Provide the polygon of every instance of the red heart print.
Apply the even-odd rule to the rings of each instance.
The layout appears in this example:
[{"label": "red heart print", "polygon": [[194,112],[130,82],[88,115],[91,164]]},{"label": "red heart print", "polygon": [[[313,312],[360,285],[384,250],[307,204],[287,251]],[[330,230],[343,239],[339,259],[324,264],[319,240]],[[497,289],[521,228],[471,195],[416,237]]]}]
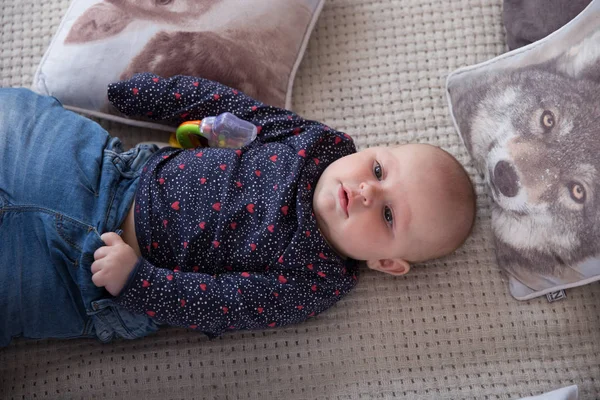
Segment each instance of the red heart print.
[{"label": "red heart print", "polygon": [[151,317],[153,317],[157,314],[153,311],[149,310],[150,311],[146,311],[146,314]]},{"label": "red heart print", "polygon": [[237,224],[236,222],[232,222],[231,224],[230,222],[230,226],[232,230],[235,230],[237,225]]},{"label": "red heart print", "polygon": [[278,277],[278,281],[283,284],[287,283],[287,279],[282,275],[281,275]]},{"label": "red heart print", "polygon": [[195,154],[196,157],[201,157],[203,156],[203,152],[201,151]]},{"label": "red heart print", "polygon": [[189,328],[191,329],[195,329],[199,326],[194,324],[193,325],[189,325]]},{"label": "red heart print", "polygon": [[150,286],[150,282],[146,280],[143,280],[142,286],[145,288]]},{"label": "red heart print", "polygon": [[280,256],[278,260],[279,263],[283,263],[284,259],[283,261],[283,256]]},{"label": "red heart print", "polygon": [[272,162],[276,162],[278,157],[277,155],[272,155],[270,158],[270,159]]},{"label": "red heart print", "polygon": [[134,95],[137,95],[139,91],[139,89],[137,88],[133,88],[132,91]]},{"label": "red heart print", "polygon": [[168,224],[168,220],[165,219],[161,222],[163,222],[163,226],[166,230],[166,228]]},{"label": "red heart print", "polygon": [[195,266],[192,268],[193,272],[198,272],[199,270],[199,266]]},{"label": "red heart print", "polygon": [[246,206],[247,211],[251,213],[254,213],[254,209],[255,205],[252,203],[251,203]]},{"label": "red heart print", "polygon": [[320,258],[323,259],[327,259],[327,257],[323,254],[325,253],[320,252],[319,255]]},{"label": "red heart print", "polygon": [[180,116],[182,119],[186,118],[189,114],[188,112],[185,112],[180,115]]},{"label": "red heart print", "polygon": [[275,184],[273,187],[274,190],[278,190],[278,184]]},{"label": "red heart print", "polygon": [[172,274],[170,274],[166,276],[166,278],[168,281],[172,281],[174,277]]},{"label": "red heart print", "polygon": [[215,100],[219,100],[220,99],[220,95],[218,94],[214,94],[213,97]]},{"label": "red heart print", "polygon": [[202,283],[199,285],[202,291],[206,291],[207,287],[208,286],[204,283]]},{"label": "red heart print", "polygon": [[238,157],[241,156],[242,152],[240,149],[237,149],[235,152]]},{"label": "red heart print", "polygon": [[274,225],[270,225],[266,228],[272,233],[274,232]]},{"label": "red heart print", "polygon": [[313,317],[315,314],[315,312],[310,312],[312,313],[308,314],[308,317]]},{"label": "red heart print", "polygon": [[186,303],[186,300],[185,299],[181,299],[180,302],[181,307],[184,307]]},{"label": "red heart print", "polygon": [[300,149],[302,150],[298,151],[298,155],[302,156],[300,157],[305,157],[306,155],[305,149]]},{"label": "red heart print", "polygon": [[318,158],[313,158],[313,160],[317,166],[320,162],[320,160]]},{"label": "red heart print", "polygon": [[237,90],[233,89],[232,91],[234,95],[237,95],[239,92]]},{"label": "red heart print", "polygon": [[263,312],[263,308],[262,307],[258,307],[257,309],[258,313],[262,313]]},{"label": "red heart print", "polygon": [[183,248],[186,249],[188,245],[188,242],[186,241],[187,242],[183,242]]},{"label": "red heart print", "polygon": [[339,297],[340,291],[336,289],[334,293],[337,297],[338,295]]},{"label": "red heart print", "polygon": [[294,135],[299,135],[301,131],[301,128],[295,128],[293,131]]},{"label": "red heart print", "polygon": [[158,248],[159,244],[157,242],[153,242],[152,245],[154,249]]},{"label": "red heart print", "polygon": [[325,278],[326,276],[326,274],[324,272],[320,271],[317,273],[320,277]]},{"label": "red heart print", "polygon": [[152,78],[152,81],[156,83],[157,82],[159,81],[159,78],[155,77],[156,78]]},{"label": "red heart print", "polygon": [[181,95],[180,93],[175,93],[174,95],[176,99],[180,99]]},{"label": "red heart print", "polygon": [[220,202],[217,202],[213,204],[212,208],[217,211],[220,211],[221,207],[221,206]]},{"label": "red heart print", "polygon": [[238,188],[242,187],[242,183],[240,181],[236,181],[236,185]]},{"label": "red heart print", "polygon": [[282,207],[281,206],[281,210],[284,215],[287,215],[289,207],[287,205]]},{"label": "red heart print", "polygon": [[252,111],[256,111],[258,107],[256,106],[252,106],[251,109]]},{"label": "red heart print", "polygon": [[198,87],[199,86],[199,82],[198,81],[194,81],[196,82],[193,82],[193,86]]},{"label": "red heart print", "polygon": [[307,268],[312,271],[314,267],[313,268],[313,264],[309,264],[308,263]]},{"label": "red heart print", "polygon": [[200,182],[201,184],[205,184],[207,180],[206,178],[202,177],[200,180]]},{"label": "red heart print", "polygon": [[228,307],[224,306],[222,307],[223,313],[228,313]]},{"label": "red heart print", "polygon": [[260,170],[256,170],[255,173],[259,178],[261,175],[261,171]]},{"label": "red heart print", "polygon": [[312,291],[317,291],[317,286],[316,285],[312,285],[311,288]]},{"label": "red heart print", "polygon": [[171,208],[177,211],[178,210],[180,209],[180,205],[179,201],[176,201],[171,204]]},{"label": "red heart print", "polygon": [[303,305],[299,305],[296,307],[298,310],[302,310],[304,308]]},{"label": "red heart print", "polygon": [[310,231],[307,230],[305,233],[306,235],[306,237],[310,237]]},{"label": "red heart print", "polygon": [[250,245],[251,250],[254,251],[256,248],[256,244],[252,243]]},{"label": "red heart print", "polygon": [[220,169],[224,171],[226,169],[227,165],[225,164],[221,164],[219,167]]},{"label": "red heart print", "polygon": [[199,227],[202,229],[205,229],[205,224],[207,224],[203,221],[199,223]]},{"label": "red heart print", "polygon": [[275,327],[276,326],[276,322],[271,322],[273,323],[269,323],[268,326],[271,327]]},{"label": "red heart print", "polygon": [[260,135],[262,130],[262,126],[256,126],[257,130],[257,135]]},{"label": "red heart print", "polygon": [[164,178],[159,178],[158,182],[159,182],[160,185],[164,184],[165,180]]},{"label": "red heart print", "polygon": [[251,275],[247,272],[243,272],[242,271],[241,276],[246,278],[250,276]]},{"label": "red heart print", "polygon": [[212,242],[212,243],[215,248],[219,247],[220,243],[220,242],[216,240]]},{"label": "red heart print", "polygon": [[179,169],[183,170],[185,168],[185,164],[179,164],[178,167]]},{"label": "red heart print", "polygon": [[180,272],[181,270],[179,266],[175,266],[173,270],[175,272]]},{"label": "red heart print", "polygon": [[334,143],[337,145],[338,144],[343,140],[339,137],[335,137]]},{"label": "red heart print", "polygon": [[277,297],[279,296],[279,293],[275,292],[273,292],[274,297],[278,298]]}]

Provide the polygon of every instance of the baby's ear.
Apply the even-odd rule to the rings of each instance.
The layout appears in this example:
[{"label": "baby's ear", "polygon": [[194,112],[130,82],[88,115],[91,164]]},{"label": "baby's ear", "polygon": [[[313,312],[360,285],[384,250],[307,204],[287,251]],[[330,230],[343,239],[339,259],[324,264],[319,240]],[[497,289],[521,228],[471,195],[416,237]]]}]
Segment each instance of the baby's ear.
[{"label": "baby's ear", "polygon": [[406,274],[410,269],[410,265],[407,261],[400,259],[381,259],[379,260],[375,260],[367,261],[367,266],[371,269],[386,273],[391,275],[398,276]]}]

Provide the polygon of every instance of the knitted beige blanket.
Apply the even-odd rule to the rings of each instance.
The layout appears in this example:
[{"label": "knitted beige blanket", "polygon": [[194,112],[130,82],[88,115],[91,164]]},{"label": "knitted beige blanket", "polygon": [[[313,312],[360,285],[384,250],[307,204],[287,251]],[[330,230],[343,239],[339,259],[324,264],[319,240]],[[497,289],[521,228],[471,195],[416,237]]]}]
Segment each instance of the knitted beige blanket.
[{"label": "knitted beige blanket", "polygon": [[[475,181],[478,198],[478,219],[471,239],[452,256],[414,267],[410,274],[394,279],[364,269],[357,289],[331,309],[308,322],[283,329],[232,333],[211,341],[204,336],[183,329],[169,328],[144,339],[101,344],[93,340],[17,340],[0,352],[0,398],[5,399],[367,399],[514,399],[573,384],[579,385],[581,400],[600,397],[600,285],[596,283],[568,290],[565,300],[550,303],[543,297],[521,303],[510,296],[507,281],[496,264],[490,230],[490,199],[451,123],[445,95],[446,74],[459,67],[487,60],[505,51],[501,0],[327,0],[297,75],[293,95],[293,109],[305,117],[322,121],[353,136],[360,148],[411,142],[433,143],[449,151],[463,163]],[[0,86],[30,86],[36,68],[69,4],[68,0],[0,0]],[[164,132],[150,132],[100,120],[109,133],[121,137],[128,146],[144,140],[166,140]]]}]

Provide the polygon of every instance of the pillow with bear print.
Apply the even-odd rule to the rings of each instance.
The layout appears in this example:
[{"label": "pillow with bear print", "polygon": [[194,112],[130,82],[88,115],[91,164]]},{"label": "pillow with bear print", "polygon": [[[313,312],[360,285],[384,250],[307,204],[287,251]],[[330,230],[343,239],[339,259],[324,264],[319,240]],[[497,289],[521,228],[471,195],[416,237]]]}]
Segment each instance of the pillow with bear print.
[{"label": "pillow with bear print", "polygon": [[488,187],[492,202],[492,226],[498,264],[508,275],[511,294],[517,299],[524,300],[600,280],[600,24],[600,0],[594,0],[583,12],[565,26],[541,40],[483,63],[454,71],[447,79],[447,94],[453,120],[458,131]]},{"label": "pillow with bear print", "polygon": [[237,89],[265,103],[280,107],[290,108],[293,79],[313,27],[325,0],[73,0],[35,74],[32,90],[56,97],[68,108],[91,115],[133,123],[119,116],[109,104],[107,97],[107,87],[109,83],[129,78],[139,72],[151,72],[164,77],[179,75],[197,76],[217,81]]}]

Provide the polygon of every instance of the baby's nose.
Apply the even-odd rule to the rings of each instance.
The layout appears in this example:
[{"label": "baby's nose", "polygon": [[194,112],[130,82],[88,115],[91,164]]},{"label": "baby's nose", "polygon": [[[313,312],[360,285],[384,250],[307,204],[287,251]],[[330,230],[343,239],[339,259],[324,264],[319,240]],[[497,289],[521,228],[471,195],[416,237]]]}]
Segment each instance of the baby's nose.
[{"label": "baby's nose", "polygon": [[366,182],[364,182],[359,185],[361,199],[363,203],[365,206],[369,206],[372,204],[377,193],[377,188],[373,185]]}]

